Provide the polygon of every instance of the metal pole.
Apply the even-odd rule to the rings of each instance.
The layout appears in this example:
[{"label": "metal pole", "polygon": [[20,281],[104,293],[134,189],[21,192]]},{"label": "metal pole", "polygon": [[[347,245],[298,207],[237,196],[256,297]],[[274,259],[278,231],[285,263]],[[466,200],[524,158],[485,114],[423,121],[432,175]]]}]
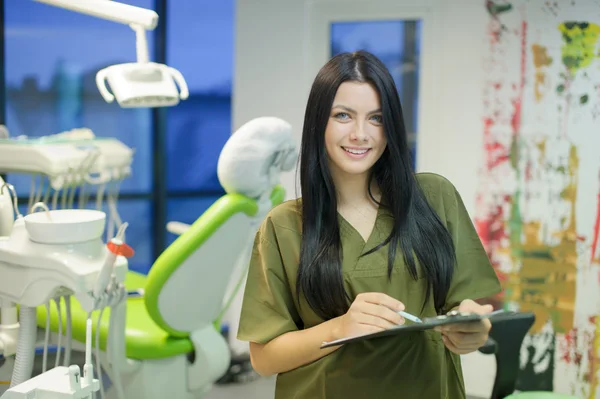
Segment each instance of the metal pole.
[{"label": "metal pole", "polygon": [[[166,142],[167,120],[167,111],[165,107],[152,109],[152,136],[153,158],[153,185],[152,189],[153,197],[152,211],[153,215],[153,259],[156,259],[162,252],[166,245],[167,202],[168,200],[167,194],[166,169]],[[167,12],[167,0],[155,0],[155,10],[159,16],[159,23],[155,30],[154,43],[154,57],[156,62],[166,64],[167,62],[166,46],[168,17]]]}]

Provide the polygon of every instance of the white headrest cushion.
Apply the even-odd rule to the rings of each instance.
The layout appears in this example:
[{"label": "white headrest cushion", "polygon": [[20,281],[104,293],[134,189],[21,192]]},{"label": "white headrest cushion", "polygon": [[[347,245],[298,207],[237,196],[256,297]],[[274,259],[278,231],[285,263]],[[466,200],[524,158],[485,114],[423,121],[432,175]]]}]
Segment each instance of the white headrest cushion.
[{"label": "white headrest cushion", "polygon": [[242,194],[253,198],[257,198],[271,191],[279,182],[280,172],[292,170],[296,163],[298,156],[291,125],[284,120],[274,117],[259,117],[248,122],[239,128],[227,141],[221,152],[218,163],[217,172],[220,183],[226,192]]}]

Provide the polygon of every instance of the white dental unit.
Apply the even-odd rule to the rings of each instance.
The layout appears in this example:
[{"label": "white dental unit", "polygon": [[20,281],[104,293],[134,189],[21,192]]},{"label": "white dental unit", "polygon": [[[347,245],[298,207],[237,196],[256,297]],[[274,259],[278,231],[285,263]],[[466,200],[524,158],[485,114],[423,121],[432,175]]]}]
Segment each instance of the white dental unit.
[{"label": "white dental unit", "polygon": [[[26,173],[34,177],[27,214],[22,217],[17,206],[17,197],[13,187],[0,179],[0,353],[5,357],[16,355],[10,386],[1,399],[34,399],[91,398],[101,387],[92,367],[92,320],[88,317],[86,333],[86,359],[83,371],[70,363],[70,332],[69,296],[75,297],[87,313],[111,308],[107,355],[115,359],[124,353],[123,332],[125,315],[124,300],[127,294],[123,283],[127,269],[127,259],[133,252],[125,243],[126,223],[122,223],[116,209],[119,182],[130,175],[133,151],[118,140],[97,137],[88,129],[76,129],[71,131],[39,138],[16,137],[0,138],[0,173]],[[155,29],[159,16],[153,11],[108,0],[34,0],[47,4],[129,25],[136,32],[137,62],[111,66],[98,72],[96,79],[100,93],[107,102],[115,100],[122,107],[148,107],[171,106],[188,97],[188,90],[184,79],[176,69],[148,61],[146,31]],[[63,299],[66,305],[66,323],[65,360],[56,359],[55,367],[31,379],[37,334],[36,308],[54,301],[58,305]],[[86,209],[86,189],[96,189],[96,209]],[[105,192],[110,216],[101,210]],[[115,372],[113,384],[121,394],[119,375]],[[59,315],[59,349],[63,322]],[[77,191],[80,204],[73,203]]]}]

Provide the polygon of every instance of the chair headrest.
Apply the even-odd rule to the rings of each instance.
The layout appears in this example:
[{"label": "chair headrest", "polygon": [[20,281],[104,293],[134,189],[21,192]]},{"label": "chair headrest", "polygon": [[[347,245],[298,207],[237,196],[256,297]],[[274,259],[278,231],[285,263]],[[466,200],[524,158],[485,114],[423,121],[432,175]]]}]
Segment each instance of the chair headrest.
[{"label": "chair headrest", "polygon": [[248,122],[233,133],[223,148],[218,161],[217,172],[220,183],[227,193],[237,193],[252,198],[258,198],[269,193],[279,183],[281,171],[289,171],[293,169],[298,158],[298,153],[291,126],[287,121],[274,117],[259,117]]}]

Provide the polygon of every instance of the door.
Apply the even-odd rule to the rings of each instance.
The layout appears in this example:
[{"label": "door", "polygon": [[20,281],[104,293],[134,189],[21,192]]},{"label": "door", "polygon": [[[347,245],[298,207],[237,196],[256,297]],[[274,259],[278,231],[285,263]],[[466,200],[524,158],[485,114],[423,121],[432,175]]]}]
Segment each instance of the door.
[{"label": "door", "polygon": [[429,57],[431,39],[428,34],[432,18],[429,7],[422,1],[377,0],[361,1],[313,1],[307,3],[306,28],[307,81],[311,82],[321,66],[331,57],[341,52],[350,52],[358,50],[367,50],[382,60],[393,76],[402,104],[408,139],[413,158],[413,165],[418,168],[418,155],[420,139],[431,130],[427,120],[425,110],[433,111],[431,88],[433,79],[430,72]]}]

